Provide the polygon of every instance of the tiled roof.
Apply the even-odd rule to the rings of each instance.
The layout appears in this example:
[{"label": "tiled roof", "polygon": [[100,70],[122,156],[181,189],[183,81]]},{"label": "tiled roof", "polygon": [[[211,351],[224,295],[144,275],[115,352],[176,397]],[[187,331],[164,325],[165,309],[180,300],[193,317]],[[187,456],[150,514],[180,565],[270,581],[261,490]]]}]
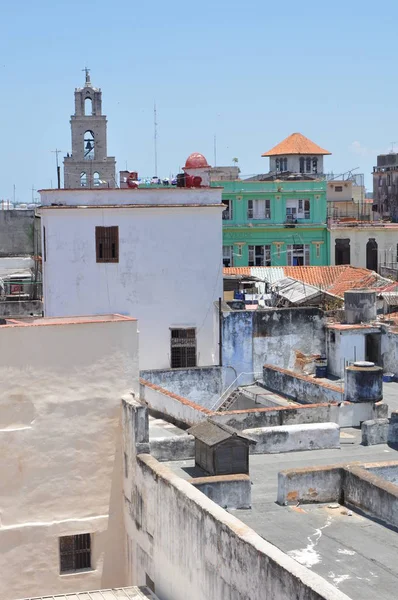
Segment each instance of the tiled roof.
[{"label": "tiled roof", "polygon": [[383,278],[373,271],[364,268],[354,267],[350,265],[341,265],[337,266],[295,266],[273,267],[246,267],[224,268],[224,275],[240,274],[245,275],[251,275],[263,280],[273,283],[287,277],[303,282],[336,296],[343,298],[344,292],[352,289],[367,288],[377,288],[381,290],[385,288],[390,282]]},{"label": "tiled roof", "polygon": [[251,274],[251,267],[226,267],[222,270],[225,276],[230,275],[246,275],[250,276]]},{"label": "tiled roof", "polygon": [[316,155],[328,155],[332,153],[322,148],[310,140],[300,133],[293,133],[267,152],[265,152],[262,156],[293,155],[302,154],[307,155],[311,154]]}]

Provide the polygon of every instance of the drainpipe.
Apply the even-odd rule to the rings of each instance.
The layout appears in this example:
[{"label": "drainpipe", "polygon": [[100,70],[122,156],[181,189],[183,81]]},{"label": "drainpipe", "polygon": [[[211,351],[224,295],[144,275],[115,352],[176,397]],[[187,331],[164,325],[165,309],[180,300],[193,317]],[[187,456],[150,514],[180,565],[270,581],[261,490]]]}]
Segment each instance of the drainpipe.
[{"label": "drainpipe", "polygon": [[220,296],[219,298],[218,306],[219,310],[219,316],[218,314],[219,320],[219,366],[221,367],[223,366],[222,355],[222,311],[221,304],[222,300]]}]

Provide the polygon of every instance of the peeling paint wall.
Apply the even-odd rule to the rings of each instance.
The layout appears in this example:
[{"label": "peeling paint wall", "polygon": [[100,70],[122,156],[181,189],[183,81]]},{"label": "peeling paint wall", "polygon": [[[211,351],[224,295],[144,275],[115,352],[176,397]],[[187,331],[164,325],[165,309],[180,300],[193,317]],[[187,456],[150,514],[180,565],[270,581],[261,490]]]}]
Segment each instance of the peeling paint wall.
[{"label": "peeling paint wall", "polygon": [[[233,366],[238,373],[262,373],[262,365],[266,363],[285,368],[301,371],[307,367],[301,360],[301,355],[319,355],[325,353],[325,339],[323,319],[323,313],[319,308],[305,308],[277,309],[250,311],[232,311],[223,313],[223,364]],[[254,378],[253,374],[239,378],[239,384],[250,383]]]},{"label": "peeling paint wall", "polygon": [[[4,600],[124,585],[124,550],[122,508],[122,467],[120,413],[120,400],[123,392],[138,391],[138,345],[137,322],[130,320],[119,322],[0,327],[0,352],[3,359],[0,371],[2,390],[0,398],[0,513],[0,598]],[[59,572],[59,536],[92,533],[92,570],[64,575]]]},{"label": "peeling paint wall", "polygon": [[228,386],[232,383],[236,376],[233,368],[227,367],[202,367],[183,369],[167,369],[145,370],[139,372],[142,378],[203,407],[209,409],[214,405]]}]

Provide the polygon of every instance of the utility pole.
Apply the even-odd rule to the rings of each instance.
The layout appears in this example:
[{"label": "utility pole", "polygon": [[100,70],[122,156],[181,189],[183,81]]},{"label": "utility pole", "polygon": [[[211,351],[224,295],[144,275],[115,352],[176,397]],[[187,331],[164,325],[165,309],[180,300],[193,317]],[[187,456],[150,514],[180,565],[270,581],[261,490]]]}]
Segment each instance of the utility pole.
[{"label": "utility pole", "polygon": [[154,102],[154,149],[155,169],[155,177],[159,176],[158,175],[157,166],[157,115],[156,102]]},{"label": "utility pole", "polygon": [[54,149],[56,150],[52,151],[56,156],[56,161],[57,175],[57,179],[58,189],[62,188],[61,187],[60,167],[59,165],[58,158],[58,154],[62,152],[62,150]]}]

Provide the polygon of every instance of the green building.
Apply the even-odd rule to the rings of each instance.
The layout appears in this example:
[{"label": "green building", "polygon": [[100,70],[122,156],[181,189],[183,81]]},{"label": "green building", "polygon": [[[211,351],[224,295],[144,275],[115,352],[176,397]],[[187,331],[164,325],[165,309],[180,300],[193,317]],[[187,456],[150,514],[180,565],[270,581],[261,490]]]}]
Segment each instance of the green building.
[{"label": "green building", "polygon": [[223,250],[224,266],[267,266],[302,265],[323,266],[329,264],[328,234],[326,225],[327,205],[327,190],[326,181],[323,175],[323,156],[330,153],[315,144],[299,133],[292,135],[262,156],[270,156],[270,173],[249,179],[228,181],[213,181],[212,185],[223,186],[223,201],[226,207],[223,213]]}]

